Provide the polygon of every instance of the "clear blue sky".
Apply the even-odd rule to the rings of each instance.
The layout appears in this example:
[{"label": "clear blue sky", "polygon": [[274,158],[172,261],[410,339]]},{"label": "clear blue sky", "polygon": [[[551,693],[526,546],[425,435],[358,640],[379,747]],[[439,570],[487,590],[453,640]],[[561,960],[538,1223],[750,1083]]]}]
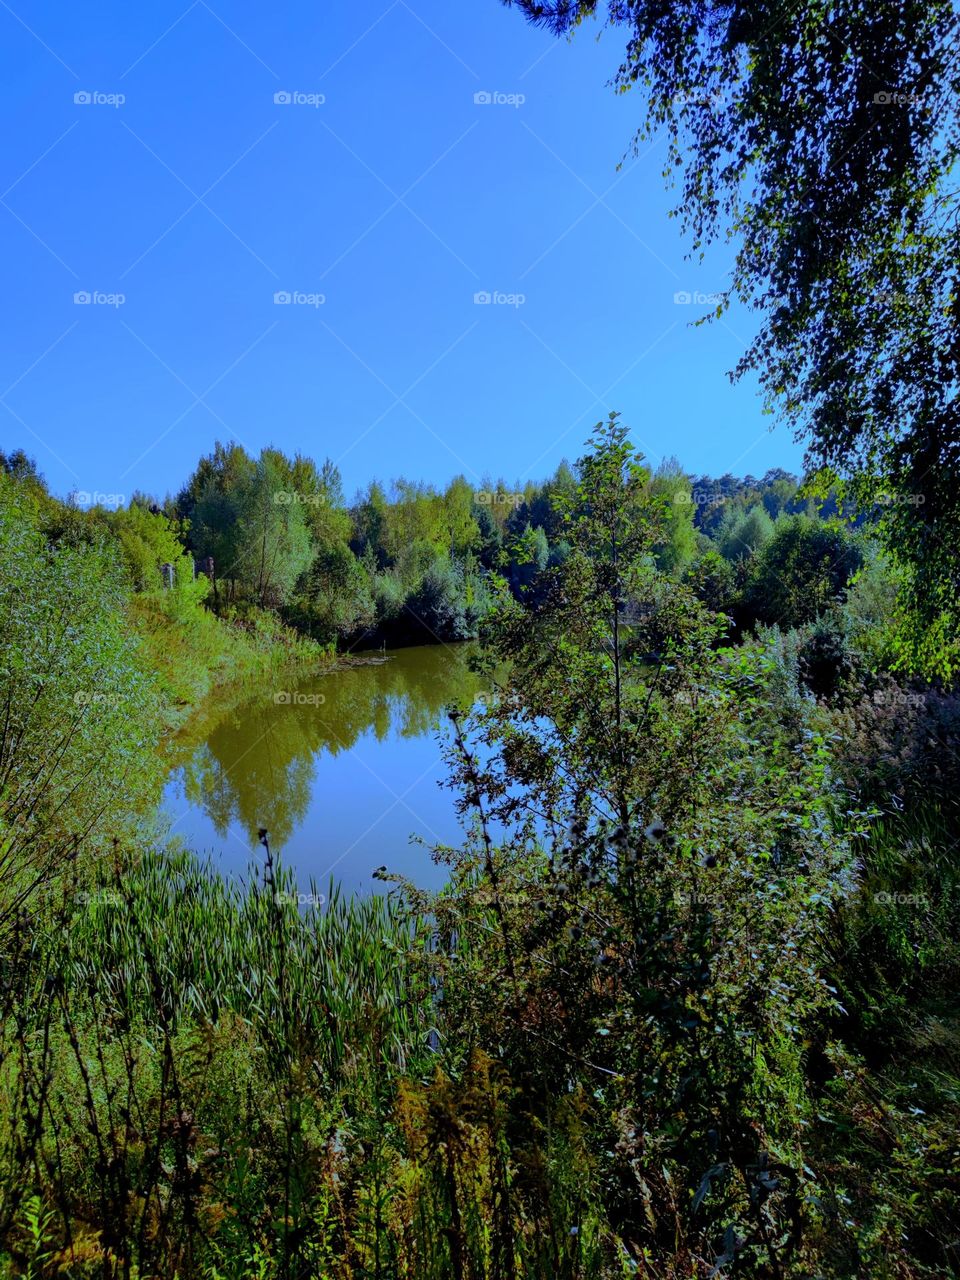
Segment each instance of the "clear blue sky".
[{"label": "clear blue sky", "polygon": [[[95,0],[89,5],[13,0],[0,6],[5,153],[0,177],[6,332],[0,355],[1,443],[33,453],[54,491],[174,492],[217,438],[238,440],[254,453],[266,443],[339,461],[348,494],[371,478],[540,477],[577,452],[595,420],[617,407],[650,459],[675,453],[688,470],[761,474],[772,465],[799,469],[802,452],[781,427],[771,434],[753,383],[731,387],[726,376],[751,333],[752,317],[734,311],[722,326],[689,327],[700,308],[675,304],[674,292],[719,290],[731,260],[721,247],[708,270],[689,263],[662,181],[663,141],[616,172],[639,117],[640,101],[607,88],[623,35],[585,30],[570,44],[556,41],[491,0],[379,0],[358,4]],[[522,304],[473,302],[481,291],[526,297]],[[324,296],[323,304],[274,302],[276,292]],[[474,102],[477,93],[525,97],[525,102]]]}]

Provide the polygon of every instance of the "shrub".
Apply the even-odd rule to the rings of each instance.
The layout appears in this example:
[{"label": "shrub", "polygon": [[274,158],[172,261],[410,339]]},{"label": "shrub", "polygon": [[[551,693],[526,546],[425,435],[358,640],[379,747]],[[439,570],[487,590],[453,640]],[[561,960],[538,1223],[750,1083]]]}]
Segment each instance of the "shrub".
[{"label": "shrub", "polygon": [[803,516],[792,516],[778,521],[774,535],[752,562],[743,600],[752,620],[789,629],[812,622],[832,604],[842,599],[848,582],[862,566],[863,556],[856,541],[845,529]]}]

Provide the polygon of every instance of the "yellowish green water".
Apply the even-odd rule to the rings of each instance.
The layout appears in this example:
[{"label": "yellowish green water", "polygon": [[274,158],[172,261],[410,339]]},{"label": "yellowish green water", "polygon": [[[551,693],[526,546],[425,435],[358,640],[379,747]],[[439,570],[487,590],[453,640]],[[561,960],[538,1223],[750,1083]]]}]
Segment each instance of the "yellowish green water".
[{"label": "yellowish green water", "polygon": [[372,869],[384,865],[423,884],[438,884],[446,873],[433,864],[426,849],[410,843],[411,835],[431,844],[457,842],[460,832],[454,809],[454,794],[438,784],[446,775],[440,736],[448,737],[447,705],[471,706],[486,684],[468,668],[475,645],[412,647],[387,653],[387,661],[277,683],[276,687],[234,688],[208,707],[175,748],[175,763],[163,795],[173,832],[228,873],[245,873],[251,861],[262,862],[263,852],[256,835],[261,826],[269,831],[272,850],[297,872],[298,884],[306,891],[312,877],[323,890],[332,873],[351,891],[369,890]]}]

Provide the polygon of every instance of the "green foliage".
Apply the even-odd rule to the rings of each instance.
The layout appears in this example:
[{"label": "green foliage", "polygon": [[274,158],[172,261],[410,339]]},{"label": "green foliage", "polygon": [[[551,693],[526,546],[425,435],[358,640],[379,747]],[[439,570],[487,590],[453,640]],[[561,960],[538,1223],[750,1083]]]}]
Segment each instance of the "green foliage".
[{"label": "green foliage", "polygon": [[[958,1273],[956,986],[958,699],[931,687],[899,687],[861,643],[890,598],[887,571],[873,560],[844,604],[823,586],[825,606],[795,628],[763,627],[725,648],[729,626],[703,603],[736,594],[735,566],[708,547],[678,582],[656,565],[666,537],[663,495],[614,414],[550,500],[550,526],[532,522],[541,495],[530,487],[521,529],[475,516],[481,546],[463,523],[462,554],[439,554],[430,534],[447,520],[440,497],[415,486],[380,514],[418,535],[393,558],[377,534],[355,558],[332,471],[293,461],[306,493],[326,493],[323,519],[304,519],[314,558],[294,597],[310,624],[339,630],[356,606],[353,588],[372,591],[379,620],[413,615],[454,639],[482,623],[488,646],[479,665],[500,683],[469,721],[452,712],[451,774],[469,830],[462,848],[437,850],[452,878],[438,896],[402,883],[387,896],[345,901],[331,884],[326,900],[272,860],[269,835],[238,798],[245,773],[276,778],[329,732],[324,715],[265,718],[261,739],[209,760],[218,788],[199,771],[187,784],[216,795],[214,820],[239,821],[265,846],[263,865],[228,883],[175,846],[158,847],[127,818],[151,776],[157,717],[225,675],[320,659],[320,652],[242,596],[209,613],[204,579],[132,595],[120,538],[126,532],[142,564],[175,547],[163,518],[62,511],[30,474],[0,473],[0,679],[7,725],[0,747],[4,892],[0,941],[0,1276],[370,1280],[622,1280],[626,1275],[689,1280],[726,1274],[785,1280],[862,1275],[931,1280]],[[852,555],[849,535],[828,523],[780,516],[775,536],[750,564],[813,596],[830,577],[824,546]],[[528,543],[535,572],[520,599],[481,559],[500,533]],[[257,478],[235,451],[206,460],[193,516],[227,472]],[[92,678],[111,694],[101,718],[74,714],[69,692]],[[388,664],[363,696],[386,706],[402,695]],[[359,692],[343,677],[329,691],[366,724]],[[431,678],[430,712],[464,688]],[[275,451],[265,452],[263,475],[283,470]],[[275,803],[280,840],[293,820]]]},{"label": "green foliage", "polygon": [[841,600],[848,583],[863,565],[863,556],[853,536],[839,525],[820,522],[801,516],[781,518],[774,534],[751,565],[745,592],[745,603],[753,618],[787,628],[800,626],[817,618],[834,602]]},{"label": "green foliage", "polygon": [[718,624],[692,596],[650,567],[650,551],[660,538],[660,504],[616,419],[600,427],[578,469],[578,490],[563,514],[572,555],[553,572],[535,612],[507,599],[485,630],[494,655],[510,664],[501,697],[476,721],[477,752],[460,736],[453,766],[476,837],[453,861],[456,883],[434,906],[446,944],[435,964],[448,1015],[480,1045],[496,1044],[511,1079],[529,1079],[518,1109],[579,1088],[588,1096],[606,1221],[638,1268],[645,1259],[652,1274],[694,1275],[718,1261],[725,1237],[745,1274],[781,1274],[802,1245],[805,1228],[794,1207],[814,1186],[797,1133],[813,1119],[803,1086],[804,1035],[833,1005],[816,965],[818,917],[853,890],[853,866],[828,778],[826,742],[812,721],[813,699],[780,700],[778,664],[762,645],[717,654]]},{"label": "green foliage", "polygon": [[[309,566],[313,554],[303,507],[323,497],[316,487],[306,493],[293,489],[297,464],[292,465],[274,450],[265,450],[255,463],[235,448],[229,455],[229,466],[214,467],[207,478],[200,480],[201,468],[189,489],[197,494],[192,510],[191,542],[200,558],[213,557],[216,576],[231,583],[231,597],[240,583],[259,604],[271,607],[284,603],[302,574]],[[316,484],[315,479],[301,475],[300,483]],[[305,469],[301,459],[299,472]]]},{"label": "green foliage", "polygon": [[345,541],[331,541],[320,545],[307,572],[302,579],[294,601],[284,612],[284,618],[298,629],[325,643],[334,643],[355,633],[359,627],[372,627],[377,616],[369,577],[362,563],[356,559]]},{"label": "green foliage", "polygon": [[716,538],[717,548],[725,559],[732,562],[743,561],[759,553],[774,535],[774,525],[763,506],[755,505],[746,510],[730,509],[725,513]]},{"label": "green foliage", "polygon": [[461,572],[448,562],[437,559],[423,575],[418,589],[409,600],[406,607],[415,622],[424,628],[428,635],[438,640],[460,640],[468,638],[471,633],[467,621]]},{"label": "green foliage", "polygon": [[175,580],[183,585],[193,580],[193,568],[191,560],[182,543],[180,532],[164,514],[151,511],[144,506],[131,502],[129,507],[110,514],[107,521],[112,534],[116,538],[134,590],[139,592],[160,590],[161,584],[160,565],[169,564],[174,566]]},{"label": "green foliage", "polygon": [[548,565],[550,550],[546,535],[541,527],[534,527],[528,523],[522,533],[509,549],[509,577],[511,585],[518,598],[522,599],[530,594],[536,583],[539,575]]},{"label": "green foliage", "polygon": [[605,12],[610,27],[625,28],[626,49],[613,81],[618,92],[643,92],[637,147],[665,129],[670,144],[664,177],[682,180],[676,213],[696,252],[731,235],[737,246],[730,284],[711,313],[719,319],[733,297],[758,312],[759,330],[735,372],[758,374],[768,402],[807,437],[812,465],[843,475],[862,509],[879,503],[881,532],[889,555],[907,571],[904,599],[908,638],[903,655],[913,666],[949,678],[956,670],[955,633],[960,583],[955,537],[960,524],[960,471],[955,404],[960,359],[955,171],[960,138],[960,70],[955,55],[960,29],[960,12],[950,0],[906,0],[898,5],[859,0],[840,6],[773,0],[754,5],[612,0],[508,0],[532,21],[566,34],[588,17]]},{"label": "green foliage", "polygon": [[0,902],[0,927],[7,927],[21,906],[86,839],[92,848],[101,848],[113,810],[130,811],[146,803],[160,768],[155,759],[159,702],[155,683],[131,623],[129,590],[111,549],[102,543],[50,547],[39,528],[37,511],[7,474],[0,474],[0,681],[3,703],[0,737],[0,869],[4,886]]},{"label": "green foliage", "polygon": [[729,611],[735,596],[736,582],[733,566],[712,547],[700,554],[688,568],[684,578],[685,583],[708,608],[717,613]]},{"label": "green foliage", "polygon": [[655,546],[654,551],[658,567],[668,575],[679,576],[689,565],[697,549],[697,539],[694,523],[694,509],[690,481],[674,457],[662,461],[651,481],[650,490],[651,494],[662,499],[665,525],[665,540]]}]

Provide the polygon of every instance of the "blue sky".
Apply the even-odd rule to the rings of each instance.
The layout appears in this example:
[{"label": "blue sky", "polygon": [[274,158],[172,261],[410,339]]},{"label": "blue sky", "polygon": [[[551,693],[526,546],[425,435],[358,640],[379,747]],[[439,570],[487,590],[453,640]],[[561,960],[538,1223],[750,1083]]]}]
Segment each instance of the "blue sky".
[{"label": "blue sky", "polygon": [[771,466],[801,467],[801,449],[762,413],[754,382],[731,386],[727,377],[752,331],[752,317],[734,310],[721,326],[689,327],[704,308],[674,302],[677,291],[710,293],[723,287],[731,251],[721,247],[705,268],[690,264],[662,182],[663,139],[617,170],[640,116],[640,100],[609,90],[623,34],[586,29],[571,43],[557,42],[493,0],[376,0],[368,5],[161,0],[143,6],[104,0],[83,6],[15,0],[0,7],[6,148],[0,179],[0,247],[6,267],[5,337],[0,354],[1,443],[33,454],[54,490],[121,494],[175,491],[216,438],[238,440],[254,453],[267,443],[339,462],[348,494],[371,478],[540,477],[577,453],[595,421],[618,408],[650,460],[675,453],[688,470],[761,474]]}]

